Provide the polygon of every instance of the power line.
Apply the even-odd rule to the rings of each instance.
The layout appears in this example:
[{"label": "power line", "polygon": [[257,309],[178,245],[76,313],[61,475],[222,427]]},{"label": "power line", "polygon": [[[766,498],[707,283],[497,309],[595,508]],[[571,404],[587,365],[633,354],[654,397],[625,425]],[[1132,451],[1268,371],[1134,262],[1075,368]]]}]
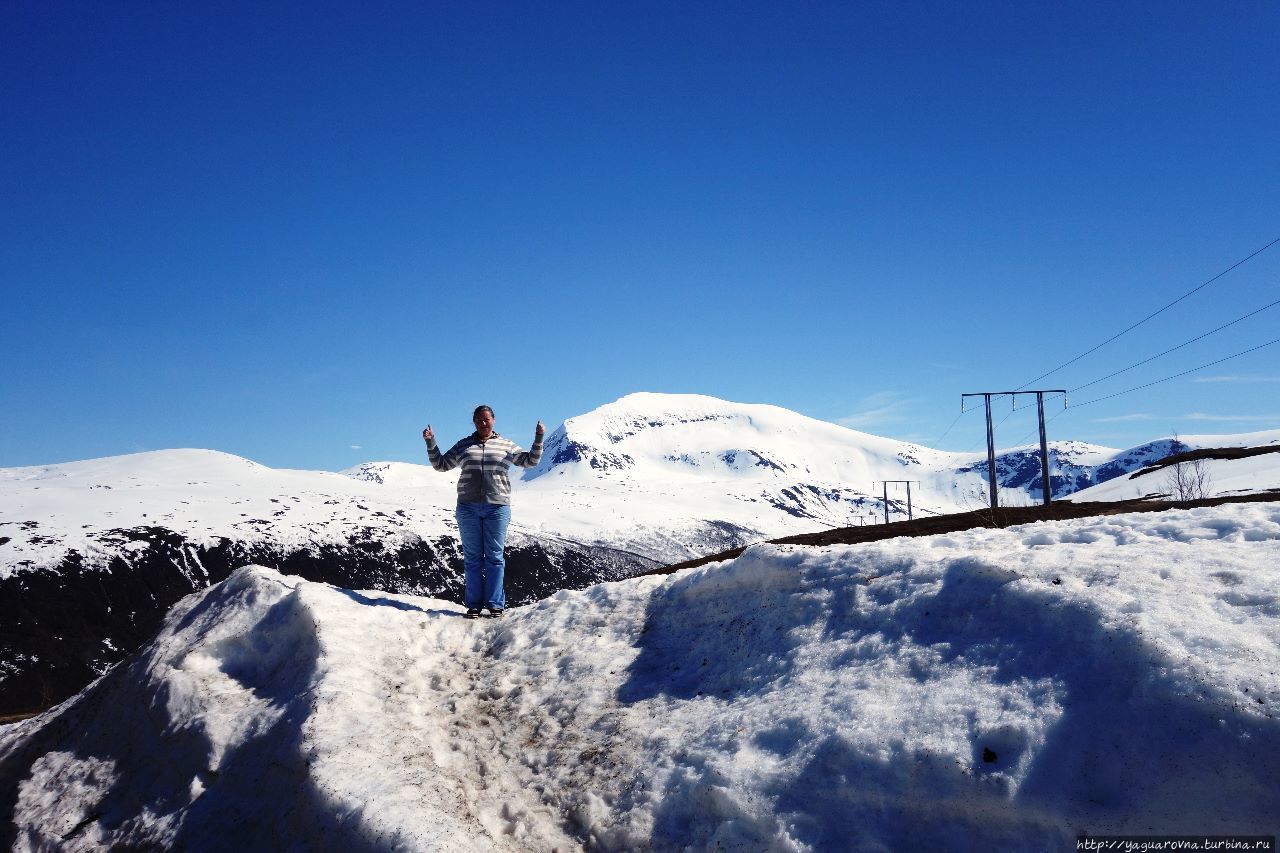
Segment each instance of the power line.
[{"label": "power line", "polygon": [[[1073,394],[1078,391],[1107,380],[1157,359],[1223,330],[1255,315],[1280,304],[1279,299],[1238,318],[1162,352],[1140,361],[1107,375],[1071,389],[1069,393]],[[1207,365],[1203,365],[1186,372],[1192,372],[1254,351],[1250,349]],[[1116,396],[1176,378],[1178,376],[1171,376],[1146,385],[1120,392],[1110,396]],[[1014,446],[1020,445],[1035,433],[1033,429],[1017,441]],[[1067,411],[1066,407],[1048,419],[1047,423],[1051,423]],[[1104,399],[1109,397],[1103,397],[1076,405],[1084,405]],[[1271,344],[1264,344],[1253,349],[1264,347]],[[1182,372],[1179,376],[1187,374]]]},{"label": "power line", "polygon": [[1140,326],[1207,286],[1221,278],[1268,249],[1280,242],[1280,236],[1270,242],[1211,278],[1164,306],[1109,338],[1081,354],[1020,386],[1019,390],[1035,383],[1078,361]]},{"label": "power line", "polygon": [[1122,391],[1080,403],[1073,404],[1072,408],[1088,405],[1165,382],[1233,359],[1280,342],[1280,337],[1270,341],[1212,362],[1204,364],[1186,371]]},{"label": "power line", "polygon": [[[1280,304],[1280,299],[1167,350],[1100,378],[1071,389],[1068,393],[1073,393],[1119,375],[1189,345]],[[1252,348],[1159,380],[1082,403],[1074,404],[1070,407],[1087,405],[1117,396],[1165,382],[1238,357],[1279,342],[1280,338]],[[1019,446],[1036,431],[1032,430],[1019,439],[1013,446]],[[1062,410],[1049,418],[1047,424],[1066,413],[1067,407]]]},{"label": "power line", "polygon": [[1071,389],[1070,394],[1107,380],[1173,352],[1238,323],[1261,312],[1280,304],[1280,299],[1256,310],[1162,352],[1107,375]]},{"label": "power line", "polygon": [[934,442],[929,447],[938,448],[942,441],[950,432],[960,420],[967,413],[962,404],[962,408],[960,413]]},{"label": "power line", "polygon": [[[1011,408],[1010,412],[1004,416],[1001,420],[994,424],[993,429],[997,428],[1010,418],[1015,413],[1015,409]],[[962,452],[966,453],[973,452],[986,439],[980,439],[977,443],[973,444],[970,448]],[[1000,396],[1006,396],[1003,394],[992,394],[993,398]],[[971,409],[968,411],[975,411],[978,409]]]},{"label": "power line", "polygon": [[[1009,447],[1016,447],[1021,446],[1024,441],[1029,438],[1037,432],[1037,429],[1033,429],[1020,438]],[[1069,409],[1065,408],[1045,420],[1046,426],[1051,423],[1059,417],[1066,413]]]}]

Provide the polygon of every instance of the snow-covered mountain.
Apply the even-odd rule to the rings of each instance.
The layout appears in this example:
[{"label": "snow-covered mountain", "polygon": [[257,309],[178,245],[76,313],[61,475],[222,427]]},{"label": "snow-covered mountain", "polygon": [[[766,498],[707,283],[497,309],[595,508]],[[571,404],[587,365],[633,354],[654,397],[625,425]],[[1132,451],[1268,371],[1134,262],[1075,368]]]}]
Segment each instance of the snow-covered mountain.
[{"label": "snow-covered mountain", "polygon": [[549,435],[541,464],[524,475],[517,487],[521,518],[537,529],[630,550],[668,562],[776,536],[855,524],[883,509],[874,480],[926,477],[934,488],[952,487],[946,454],[840,427],[770,405],[732,403],[705,396],[637,393],[568,421]]},{"label": "snow-covered mountain", "polygon": [[[171,450],[48,466],[0,469],[0,714],[44,707],[77,688],[148,639],[171,604],[250,562],[349,588],[370,588],[457,600],[461,565],[452,511],[457,473],[439,474],[423,463],[372,462],[342,473],[275,470],[235,456],[206,450]],[[567,421],[548,435],[543,462],[514,481],[514,519],[509,539],[508,596],[517,605],[552,593],[772,538],[884,520],[884,480],[913,480],[912,510],[916,515],[971,510],[985,505],[986,454],[942,452],[825,423],[775,406],[729,402],[705,396],[637,393]],[[1166,439],[1123,452],[1069,441],[1050,444],[1057,495],[1130,472],[1169,449]],[[998,457],[1002,502],[1029,503],[1039,499],[1039,448],[1012,448]],[[1183,447],[1280,443],[1280,430],[1248,436],[1182,438]],[[906,517],[906,492],[897,484],[888,491],[892,519]]]},{"label": "snow-covered mountain", "polygon": [[74,698],[37,718],[0,729],[0,846],[21,850],[171,849],[484,851],[737,849],[742,850],[1066,850],[1082,835],[1271,835],[1280,811],[1280,580],[1280,502],[1073,520],[840,547],[757,545],[738,558],[669,576],[637,578],[556,595],[495,620],[466,621],[455,603],[428,598],[346,590],[251,566],[177,604],[152,643]]}]

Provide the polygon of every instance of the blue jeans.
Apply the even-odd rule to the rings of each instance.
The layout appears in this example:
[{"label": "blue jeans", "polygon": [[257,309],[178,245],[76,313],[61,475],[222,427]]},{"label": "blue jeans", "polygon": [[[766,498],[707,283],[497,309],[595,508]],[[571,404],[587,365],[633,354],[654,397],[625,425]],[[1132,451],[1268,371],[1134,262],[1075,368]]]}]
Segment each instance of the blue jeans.
[{"label": "blue jeans", "polygon": [[458,503],[455,513],[463,549],[465,575],[464,604],[468,609],[505,609],[503,583],[505,563],[504,556],[505,535],[510,519],[510,505],[481,503]]}]

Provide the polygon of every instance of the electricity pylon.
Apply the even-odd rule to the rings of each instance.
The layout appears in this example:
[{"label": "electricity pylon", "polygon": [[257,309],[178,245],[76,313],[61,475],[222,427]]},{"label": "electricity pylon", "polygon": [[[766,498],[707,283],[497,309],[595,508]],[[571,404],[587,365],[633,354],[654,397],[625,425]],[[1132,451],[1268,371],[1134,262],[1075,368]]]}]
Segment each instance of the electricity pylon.
[{"label": "electricity pylon", "polygon": [[889,483],[906,484],[907,496],[907,508],[909,520],[913,519],[910,484],[914,482],[920,485],[921,481],[897,480],[875,481],[883,484],[883,500],[885,515],[885,523],[889,524],[889,505],[887,491],[887,486]]},{"label": "electricity pylon", "polygon": [[990,504],[992,511],[998,508],[994,437],[991,410],[991,397],[1007,395],[1013,397],[1016,406],[1016,396],[1022,394],[1035,394],[1037,398],[1040,444],[1042,463],[1043,502],[1046,507],[1051,504],[1051,494],[1047,442],[1043,404],[1044,394],[1062,394],[1065,402],[1066,390],[1060,389],[1029,391],[979,392],[962,394],[962,413],[965,398],[972,396],[984,396],[985,406],[987,439]]}]

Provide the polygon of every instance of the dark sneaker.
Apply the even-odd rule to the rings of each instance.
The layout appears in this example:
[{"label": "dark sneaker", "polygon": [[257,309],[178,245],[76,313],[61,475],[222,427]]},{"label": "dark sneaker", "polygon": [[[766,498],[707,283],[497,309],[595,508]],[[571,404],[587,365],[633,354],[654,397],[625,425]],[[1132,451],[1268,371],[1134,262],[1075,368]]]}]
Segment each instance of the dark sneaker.
[{"label": "dark sneaker", "polygon": [[473,619],[480,617],[482,613],[481,609],[477,608],[471,608],[466,611],[465,618]]},{"label": "dark sneaker", "polygon": [[502,616],[504,611],[500,608],[488,608],[488,616],[491,618],[497,618]]}]

